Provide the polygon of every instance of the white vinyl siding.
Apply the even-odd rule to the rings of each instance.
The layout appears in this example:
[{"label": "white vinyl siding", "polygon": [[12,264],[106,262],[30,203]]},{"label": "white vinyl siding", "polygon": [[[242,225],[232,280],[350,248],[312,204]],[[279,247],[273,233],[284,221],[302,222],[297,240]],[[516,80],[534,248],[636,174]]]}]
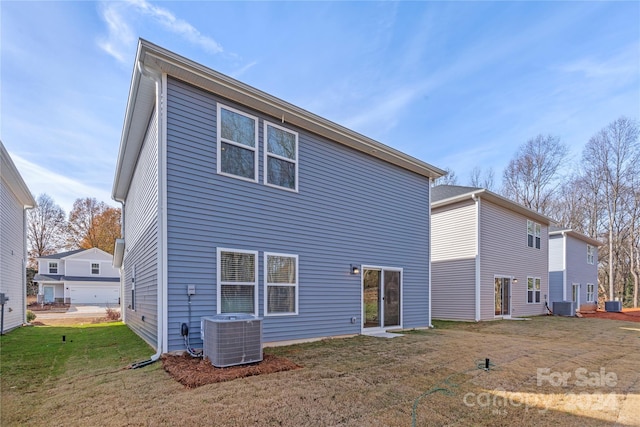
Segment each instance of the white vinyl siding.
[{"label": "white vinyl siding", "polygon": [[527,304],[534,304],[541,302],[541,278],[527,277]]},{"label": "white vinyl siding", "polygon": [[266,316],[275,315],[293,315],[298,314],[298,255],[271,253],[264,253],[265,307],[264,311]]},{"label": "white vinyl siding", "polygon": [[218,104],[217,111],[217,173],[242,179],[257,182],[258,172],[258,118],[229,107]]},{"label": "white vinyl siding", "polygon": [[257,289],[258,271],[258,252],[243,250],[217,248],[218,302],[217,313],[245,313],[257,315],[258,313]]}]

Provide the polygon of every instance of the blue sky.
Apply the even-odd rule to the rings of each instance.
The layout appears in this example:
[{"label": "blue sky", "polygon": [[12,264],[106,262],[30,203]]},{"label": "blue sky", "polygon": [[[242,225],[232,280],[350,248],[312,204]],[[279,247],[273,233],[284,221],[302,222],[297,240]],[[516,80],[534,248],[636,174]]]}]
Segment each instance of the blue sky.
[{"label": "blue sky", "polygon": [[34,195],[46,192],[68,212],[75,199],[90,196],[114,205],[110,196],[138,36],[441,168],[453,168],[461,184],[467,184],[473,167],[494,168],[497,181],[517,147],[538,134],[553,134],[569,145],[576,161],[589,138],[620,115],[640,119],[640,2],[178,2],[138,0],[115,2],[0,2],[0,137]]}]

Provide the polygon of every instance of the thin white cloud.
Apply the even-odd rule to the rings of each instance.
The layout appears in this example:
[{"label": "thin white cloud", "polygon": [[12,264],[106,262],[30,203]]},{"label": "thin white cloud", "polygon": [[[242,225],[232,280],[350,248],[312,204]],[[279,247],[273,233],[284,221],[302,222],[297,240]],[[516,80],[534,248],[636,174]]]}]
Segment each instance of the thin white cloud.
[{"label": "thin white cloud", "polygon": [[135,32],[132,28],[130,21],[133,13],[151,18],[153,22],[159,24],[167,30],[179,35],[189,42],[202,47],[205,51],[215,54],[221,53],[225,50],[217,41],[205,35],[185,20],[178,18],[169,10],[152,4],[145,0],[127,0],[123,2],[102,2],[100,9],[101,15],[107,25],[108,35],[104,38],[98,41],[98,46],[121,63],[125,63],[128,59],[126,52],[132,49],[136,42]]},{"label": "thin white cloud", "polygon": [[108,204],[113,205],[109,191],[83,183],[79,181],[52,171],[22,158],[14,153],[11,156],[27,185],[35,197],[42,193],[46,193],[52,197],[55,203],[59,205],[68,213],[71,209],[75,200],[79,198],[93,197]]}]

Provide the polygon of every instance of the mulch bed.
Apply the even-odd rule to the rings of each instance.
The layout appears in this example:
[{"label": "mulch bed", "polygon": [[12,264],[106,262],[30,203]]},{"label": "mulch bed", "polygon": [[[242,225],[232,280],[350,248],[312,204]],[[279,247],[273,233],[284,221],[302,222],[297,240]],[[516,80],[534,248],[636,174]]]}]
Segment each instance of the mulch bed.
[{"label": "mulch bed", "polygon": [[253,364],[233,366],[224,368],[218,368],[212,365],[208,359],[197,358],[191,357],[189,354],[185,353],[181,355],[174,355],[166,354],[162,355],[162,362],[164,370],[173,378],[187,388],[194,388],[208,384],[232,380],[245,377],[298,369],[302,367],[285,358],[272,355],[264,354],[263,361]]},{"label": "mulch bed", "polygon": [[636,322],[640,322],[640,309],[623,309],[623,312],[608,312],[599,310],[595,313],[581,313],[581,316],[587,318],[599,318],[606,319],[627,321]]}]

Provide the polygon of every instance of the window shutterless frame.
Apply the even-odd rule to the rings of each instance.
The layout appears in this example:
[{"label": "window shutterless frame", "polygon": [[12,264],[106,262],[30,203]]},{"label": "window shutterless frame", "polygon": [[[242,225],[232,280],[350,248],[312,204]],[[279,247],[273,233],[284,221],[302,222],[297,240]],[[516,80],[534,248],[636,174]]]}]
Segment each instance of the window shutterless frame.
[{"label": "window shutterless frame", "polygon": [[251,182],[258,182],[258,126],[259,118],[228,106],[218,103],[217,108],[217,173],[223,175]]},{"label": "window shutterless frame", "polygon": [[298,192],[298,155],[299,137],[298,133],[276,124],[265,121],[263,129],[263,183],[266,185],[294,192]]},{"label": "window shutterless frame", "polygon": [[[249,314],[258,315],[258,251],[223,248],[217,248],[216,264],[217,286],[217,314],[232,312],[238,312],[237,310],[224,310],[224,306],[222,286],[235,287],[253,287],[253,299],[252,301],[254,310],[252,312],[240,311],[240,312]],[[224,259],[230,260],[231,267],[236,271],[222,272]],[[235,302],[231,300],[227,301],[231,306],[236,305],[241,306],[241,302],[239,298]],[[245,258],[242,260],[233,261],[232,258]],[[251,258],[253,262],[252,267],[250,264]],[[250,265],[250,269],[245,268]],[[245,265],[248,261],[250,263]]]},{"label": "window shutterless frame", "polygon": [[49,262],[48,265],[48,273],[51,274],[58,274],[58,263],[56,262]]},{"label": "window shutterless frame", "polygon": [[[264,279],[264,316],[286,316],[297,315],[299,311],[298,299],[299,291],[299,286],[298,279],[299,275],[298,264],[298,255],[278,253],[265,252],[263,257]],[[286,310],[281,309],[286,305],[294,309]]]}]

